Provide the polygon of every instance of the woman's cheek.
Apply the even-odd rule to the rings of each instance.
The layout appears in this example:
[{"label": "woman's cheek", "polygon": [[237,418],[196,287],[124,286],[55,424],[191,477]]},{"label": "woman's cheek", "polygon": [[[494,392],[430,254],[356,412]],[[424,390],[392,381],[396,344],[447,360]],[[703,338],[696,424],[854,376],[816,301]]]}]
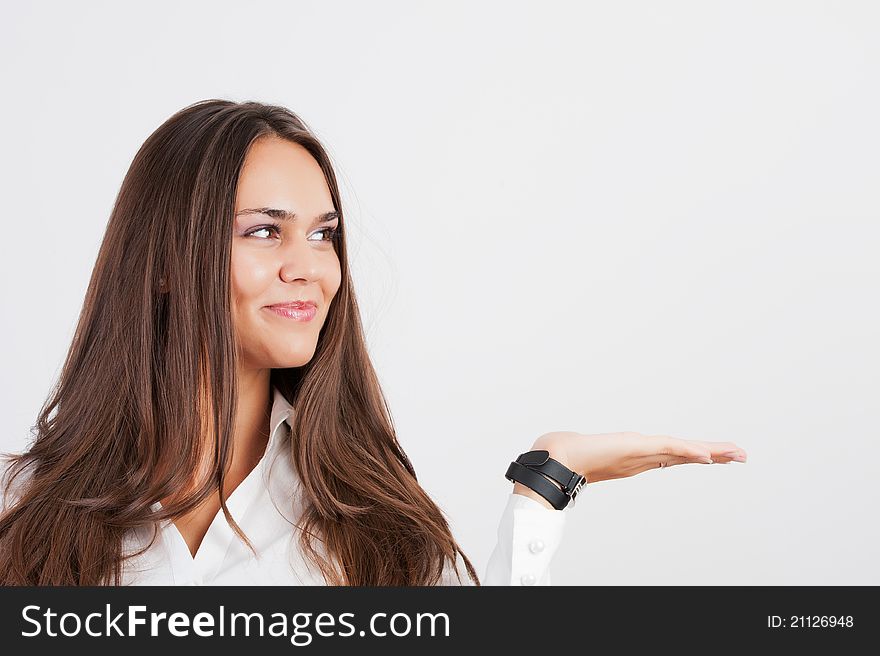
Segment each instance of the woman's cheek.
[{"label": "woman's cheek", "polygon": [[249,256],[243,253],[233,258],[231,276],[234,289],[238,296],[243,298],[263,296],[267,287],[271,284],[271,267],[260,258],[255,256]]}]

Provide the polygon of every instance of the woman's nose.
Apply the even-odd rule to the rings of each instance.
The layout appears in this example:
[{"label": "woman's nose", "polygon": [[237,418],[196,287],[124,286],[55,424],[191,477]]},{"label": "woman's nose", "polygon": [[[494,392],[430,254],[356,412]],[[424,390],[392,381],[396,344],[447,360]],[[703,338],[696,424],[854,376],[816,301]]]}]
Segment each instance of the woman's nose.
[{"label": "woman's nose", "polygon": [[291,281],[301,277],[307,280],[314,280],[320,277],[322,265],[322,255],[318,250],[314,243],[305,238],[297,239],[290,245],[285,247],[281,271],[282,280]]}]

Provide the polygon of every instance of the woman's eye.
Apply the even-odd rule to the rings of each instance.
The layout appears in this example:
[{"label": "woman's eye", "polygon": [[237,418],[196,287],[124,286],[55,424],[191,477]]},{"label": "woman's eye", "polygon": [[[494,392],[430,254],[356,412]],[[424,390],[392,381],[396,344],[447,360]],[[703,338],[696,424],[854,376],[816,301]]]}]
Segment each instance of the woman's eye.
[{"label": "woman's eye", "polygon": [[248,236],[254,236],[258,233],[266,231],[267,232],[278,232],[278,228],[271,226],[263,226],[251,231],[245,234]]},{"label": "woman's eye", "polygon": [[[315,234],[320,234],[324,232],[325,236],[317,240],[330,242],[338,238],[340,231],[339,226],[335,227],[329,227],[318,230]],[[281,235],[280,226],[278,225],[269,225],[257,227],[244,235],[248,237],[256,236],[259,232],[266,232],[273,233],[277,235]],[[259,239],[263,239],[263,237],[256,237]]]},{"label": "woman's eye", "polygon": [[318,241],[332,241],[339,236],[340,230],[338,226],[334,227],[329,227],[318,230],[316,234],[319,233],[326,233],[326,236]]}]

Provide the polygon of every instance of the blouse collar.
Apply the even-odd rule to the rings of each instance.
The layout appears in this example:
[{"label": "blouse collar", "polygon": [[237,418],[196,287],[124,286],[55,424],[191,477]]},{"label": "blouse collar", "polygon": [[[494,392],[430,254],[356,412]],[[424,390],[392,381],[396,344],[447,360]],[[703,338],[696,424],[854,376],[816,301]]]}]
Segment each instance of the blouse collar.
[{"label": "blouse collar", "polygon": [[290,418],[293,412],[293,408],[278,388],[273,385],[272,388],[273,399],[272,408],[270,416],[270,429],[269,440],[266,448],[267,452],[272,448],[279,438],[277,436],[278,430],[282,423],[286,421],[290,427]]},{"label": "blouse collar", "polygon": [[[290,427],[290,417],[293,412],[293,408],[278,388],[272,385],[273,402],[270,417],[270,435],[261,463],[264,475],[268,476],[267,472],[275,458],[275,453],[270,459],[269,455],[284,439],[287,435]],[[151,510],[156,511],[162,507],[158,500],[151,505]],[[279,430],[286,421],[289,429]],[[295,475],[290,470],[289,477],[295,480]]]}]

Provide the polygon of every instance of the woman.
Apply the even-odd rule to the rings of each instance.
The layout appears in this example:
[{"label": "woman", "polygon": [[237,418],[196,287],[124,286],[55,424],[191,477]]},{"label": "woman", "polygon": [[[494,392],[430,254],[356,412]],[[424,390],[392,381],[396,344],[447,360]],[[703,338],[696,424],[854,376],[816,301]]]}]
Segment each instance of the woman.
[{"label": "woman", "polygon": [[[4,509],[0,522],[0,583],[5,585],[266,584],[400,585],[462,584],[461,565],[475,585],[481,581],[454,539],[443,514],[419,485],[412,465],[401,448],[368,353],[348,267],[342,211],[335,175],[324,149],[303,121],[286,108],[209,99],[181,110],[157,129],[138,151],[119,192],[94,269],[74,338],[57,385],[37,419],[35,440],[24,454],[6,454]],[[629,433],[593,435],[560,432],[543,435],[532,446],[593,482],[632,475],[664,464],[745,459],[738,446]],[[517,481],[506,506],[484,584],[549,583],[549,563],[561,535],[565,514],[534,490]]]}]

